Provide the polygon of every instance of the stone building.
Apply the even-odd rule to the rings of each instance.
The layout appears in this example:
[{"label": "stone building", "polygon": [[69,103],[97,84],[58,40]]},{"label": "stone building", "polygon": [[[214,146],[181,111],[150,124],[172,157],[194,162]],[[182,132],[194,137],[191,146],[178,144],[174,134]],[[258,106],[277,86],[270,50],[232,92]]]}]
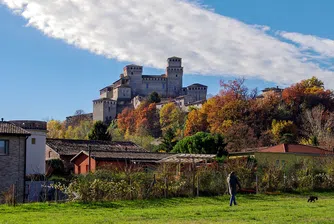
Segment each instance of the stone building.
[{"label": "stone building", "polygon": [[117,114],[127,107],[137,107],[142,99],[143,99],[153,92],[157,92],[162,99],[174,99],[178,97],[184,97],[186,104],[206,100],[207,90],[207,86],[199,84],[194,84],[187,87],[183,87],[183,74],[182,59],[177,57],[172,57],[167,59],[167,65],[165,74],[159,75],[143,75],[143,67],[136,65],[128,65],[124,67],[123,72],[120,76],[120,78],[112,84],[100,90],[100,98],[93,101],[93,120],[99,120],[104,122],[108,122],[116,118]]},{"label": "stone building", "polygon": [[11,189],[14,191],[16,202],[22,203],[24,201],[25,191],[26,158],[27,139],[30,135],[29,132],[9,122],[0,121],[0,203],[4,202],[3,193],[7,192]]}]

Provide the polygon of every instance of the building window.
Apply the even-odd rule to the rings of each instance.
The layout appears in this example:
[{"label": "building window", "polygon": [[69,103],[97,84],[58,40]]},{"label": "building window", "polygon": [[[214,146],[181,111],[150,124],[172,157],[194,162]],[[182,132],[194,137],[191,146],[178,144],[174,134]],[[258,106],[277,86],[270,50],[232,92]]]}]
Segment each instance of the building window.
[{"label": "building window", "polygon": [[133,75],[133,72],[131,72],[131,75]]},{"label": "building window", "polygon": [[8,147],[9,143],[8,145],[8,140],[0,140],[0,155],[8,155]]},{"label": "building window", "polygon": [[49,151],[48,154],[48,158],[51,158],[51,151]]},{"label": "building window", "polygon": [[178,77],[177,73],[176,76],[177,77]]},{"label": "building window", "polygon": [[108,109],[109,113],[111,110],[111,108],[109,106]]},{"label": "building window", "polygon": [[35,145],[36,143],[36,138],[32,138],[31,140],[31,144]]},{"label": "building window", "polygon": [[146,84],[146,88],[149,88],[149,84],[147,82]]},{"label": "building window", "polygon": [[162,84],[162,88],[165,89],[165,84]]}]

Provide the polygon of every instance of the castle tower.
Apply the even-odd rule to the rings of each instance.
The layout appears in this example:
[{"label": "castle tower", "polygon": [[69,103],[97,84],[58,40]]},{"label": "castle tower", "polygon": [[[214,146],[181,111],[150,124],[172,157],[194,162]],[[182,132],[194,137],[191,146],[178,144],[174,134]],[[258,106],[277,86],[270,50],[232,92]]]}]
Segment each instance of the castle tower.
[{"label": "castle tower", "polygon": [[167,59],[167,66],[166,70],[167,82],[167,96],[170,97],[176,97],[180,95],[181,95],[182,87],[183,74],[182,59],[177,57],[172,57]]},{"label": "castle tower", "polygon": [[143,67],[141,66],[135,65],[131,64],[133,65],[128,65],[124,67],[123,71],[124,73],[124,77],[126,77],[130,80],[129,83],[130,86],[132,90],[132,96],[137,96],[135,95],[141,94],[142,77]]}]

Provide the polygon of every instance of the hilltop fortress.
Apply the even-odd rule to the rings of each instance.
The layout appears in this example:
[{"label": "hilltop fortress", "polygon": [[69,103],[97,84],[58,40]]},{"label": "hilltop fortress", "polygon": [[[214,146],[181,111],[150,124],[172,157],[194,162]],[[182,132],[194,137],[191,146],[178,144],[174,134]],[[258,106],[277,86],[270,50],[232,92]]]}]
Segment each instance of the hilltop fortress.
[{"label": "hilltop fortress", "polygon": [[164,103],[172,101],[182,108],[192,105],[198,105],[206,100],[207,92],[207,86],[196,83],[186,87],[183,87],[183,74],[182,59],[177,57],[172,57],[167,59],[167,65],[165,74],[159,75],[143,75],[143,67],[136,65],[129,65],[125,66],[119,79],[112,84],[100,90],[100,98],[96,100],[93,100],[93,120],[99,120],[107,123],[116,118],[117,114],[127,107],[131,107],[136,108],[140,103],[143,100],[153,92],[157,92],[163,101],[159,104],[160,108]]}]

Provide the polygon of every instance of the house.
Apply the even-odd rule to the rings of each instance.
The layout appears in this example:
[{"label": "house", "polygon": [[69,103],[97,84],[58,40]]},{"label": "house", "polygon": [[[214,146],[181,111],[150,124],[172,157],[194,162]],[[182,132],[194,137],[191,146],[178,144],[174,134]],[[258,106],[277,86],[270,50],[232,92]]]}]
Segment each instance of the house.
[{"label": "house", "polygon": [[3,199],[3,194],[1,193],[7,192],[12,188],[14,191],[16,202],[20,203],[24,202],[25,188],[26,161],[27,138],[31,135],[29,132],[11,123],[2,120],[0,123],[0,203]]},{"label": "house", "polygon": [[36,175],[34,174],[45,175],[45,147],[46,141],[47,125],[48,124],[44,121],[20,120],[10,121],[10,122],[28,131],[31,135],[27,138],[26,167],[26,175]]},{"label": "house", "polygon": [[295,163],[301,160],[307,159],[311,159],[317,157],[334,157],[334,152],[323,149],[319,147],[297,144],[280,144],[275,146],[258,148],[248,149],[243,150],[240,152],[229,153],[229,159],[247,157],[253,157],[257,159],[258,164],[270,163],[274,163],[278,166],[283,166],[287,163]]},{"label": "house", "polygon": [[124,148],[114,148],[114,147],[107,150],[96,150],[90,152],[86,150],[79,153],[71,160],[75,167],[75,174],[85,174],[91,171],[93,172],[100,168],[118,169],[122,170],[128,167],[136,168],[143,167],[148,167],[153,166],[160,160],[171,155],[167,153],[157,153],[141,151],[132,151],[124,150]]},{"label": "house", "polygon": [[53,159],[59,159],[63,161],[65,169],[65,172],[74,172],[74,165],[71,161],[73,157],[77,156],[80,152],[84,151],[88,152],[89,150],[94,151],[108,151],[112,150],[117,151],[125,151],[142,152],[146,152],[146,150],[131,142],[109,141],[85,140],[61,139],[46,139],[46,161]]}]

